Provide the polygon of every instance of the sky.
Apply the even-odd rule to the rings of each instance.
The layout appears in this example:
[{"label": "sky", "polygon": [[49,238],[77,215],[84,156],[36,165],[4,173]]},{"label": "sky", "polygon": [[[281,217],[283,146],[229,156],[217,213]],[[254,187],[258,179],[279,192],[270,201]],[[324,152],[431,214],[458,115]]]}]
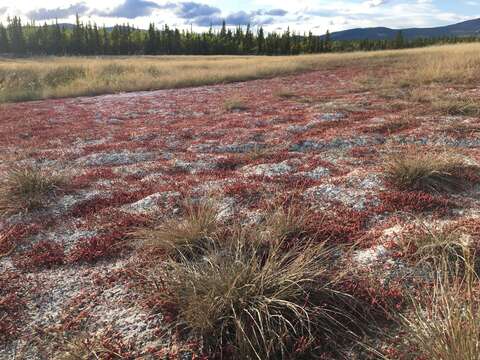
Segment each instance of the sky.
[{"label": "sky", "polygon": [[60,22],[74,22],[75,14],[79,14],[84,22],[92,21],[100,25],[129,24],[146,29],[151,21],[158,26],[166,24],[171,27],[192,28],[197,31],[207,29],[210,25],[219,26],[224,19],[230,27],[249,23],[254,27],[262,26],[268,31],[291,30],[300,33],[311,31],[315,34],[324,34],[327,30],[336,31],[359,27],[384,26],[394,28],[421,27],[431,27],[445,25],[480,17],[480,0],[343,0],[339,1],[321,0],[183,0],[46,0],[39,1],[25,0],[0,0],[0,21],[6,22],[7,16],[21,16],[24,21],[34,20],[38,23],[46,22],[50,23],[56,19]]}]

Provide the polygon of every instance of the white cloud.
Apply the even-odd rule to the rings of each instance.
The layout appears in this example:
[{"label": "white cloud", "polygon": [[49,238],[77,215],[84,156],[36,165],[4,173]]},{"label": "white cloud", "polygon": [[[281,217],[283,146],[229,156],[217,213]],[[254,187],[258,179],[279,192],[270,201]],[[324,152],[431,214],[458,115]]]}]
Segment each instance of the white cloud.
[{"label": "white cloud", "polygon": [[[326,0],[245,0],[241,2],[218,0],[107,0],[72,0],[68,2],[61,0],[43,0],[41,4],[27,0],[1,0],[0,10],[5,7],[5,13],[0,15],[0,21],[8,16],[17,15],[39,19],[61,14],[58,20],[72,22],[74,18],[75,6],[80,4],[87,7],[89,11],[82,11],[84,18],[109,26],[114,24],[127,22],[146,29],[151,21],[159,25],[164,24],[186,28],[193,24],[195,29],[202,29],[201,25],[218,24],[223,19],[229,19],[232,25],[248,21],[254,24],[262,24],[268,30],[289,28],[301,33],[312,29],[319,35],[327,30],[334,31],[357,27],[386,26],[394,28],[439,26],[467,19],[462,13],[440,10],[438,0],[365,0],[361,1],[351,0],[330,1]],[[469,0],[462,2],[471,6],[478,5],[478,1]]]}]

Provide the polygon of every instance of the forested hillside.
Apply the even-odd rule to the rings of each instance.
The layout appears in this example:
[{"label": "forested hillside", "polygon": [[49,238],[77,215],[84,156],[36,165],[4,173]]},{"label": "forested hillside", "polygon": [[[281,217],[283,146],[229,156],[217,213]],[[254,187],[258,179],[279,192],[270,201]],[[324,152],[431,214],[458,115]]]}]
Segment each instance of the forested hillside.
[{"label": "forested hillside", "polygon": [[435,44],[477,41],[477,37],[440,37],[408,39],[401,31],[397,31],[395,38],[379,40],[336,40],[329,32],[324,36],[315,36],[311,33],[301,34],[287,30],[281,33],[266,33],[261,26],[254,31],[249,24],[244,27],[228,28],[225,24],[218,30],[211,29],[201,33],[170,28],[167,24],[158,29],[152,23],[147,31],[127,25],[117,25],[112,28],[100,27],[94,23],[83,24],[77,16],[76,24],[45,24],[39,27],[36,23],[22,24],[21,18],[13,17],[6,26],[0,23],[0,54],[10,54],[18,56],[39,55],[131,55],[135,54],[158,55],[290,55],[305,53],[316,53],[367,50],[379,50],[426,46]]}]

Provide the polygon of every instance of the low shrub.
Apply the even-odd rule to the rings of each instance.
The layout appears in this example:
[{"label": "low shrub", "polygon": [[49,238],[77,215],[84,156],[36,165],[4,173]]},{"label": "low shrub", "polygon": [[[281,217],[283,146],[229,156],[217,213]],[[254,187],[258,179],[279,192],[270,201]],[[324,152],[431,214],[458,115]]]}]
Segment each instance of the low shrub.
[{"label": "low shrub", "polygon": [[49,269],[63,264],[65,259],[64,249],[62,245],[56,243],[51,241],[42,241],[32,246],[32,248],[14,259],[15,266],[18,268],[30,271],[45,269]]},{"label": "low shrub", "polygon": [[379,196],[381,203],[376,210],[380,213],[387,212],[399,212],[412,213],[433,212],[439,215],[443,215],[447,213],[450,208],[456,205],[455,203],[443,197],[419,191],[393,191],[389,192],[382,192]]}]

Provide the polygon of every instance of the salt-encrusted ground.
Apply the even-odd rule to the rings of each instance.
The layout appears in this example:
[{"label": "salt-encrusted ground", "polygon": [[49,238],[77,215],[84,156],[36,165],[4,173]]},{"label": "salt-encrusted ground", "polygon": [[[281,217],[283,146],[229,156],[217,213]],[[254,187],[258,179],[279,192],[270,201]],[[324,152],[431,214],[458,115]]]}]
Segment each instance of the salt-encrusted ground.
[{"label": "salt-encrusted ground", "polygon": [[[404,228],[414,220],[453,222],[468,219],[476,223],[480,209],[478,189],[448,197],[397,192],[386,184],[382,170],[382,156],[410,145],[455,147],[474,161],[480,161],[480,141],[475,133],[458,135],[449,126],[460,122],[477,126],[479,118],[423,116],[407,104],[393,106],[372,94],[352,91],[355,70],[340,69],[226,85],[2,105],[0,109],[0,170],[5,171],[12,163],[31,164],[72,174],[71,188],[42,210],[32,214],[21,214],[1,219],[0,231],[9,234],[16,250],[0,259],[0,299],[16,303],[15,311],[0,313],[0,320],[10,335],[0,339],[0,359],[49,359],[52,353],[50,336],[77,336],[96,337],[116,348],[126,358],[159,358],[167,353],[179,353],[193,346],[173,341],[164,316],[143,305],[123,272],[140,260],[130,245],[129,231],[154,216],[169,216],[177,211],[182,199],[205,196],[215,198],[224,220],[241,213],[254,221],[262,212],[260,199],[280,197],[294,193],[306,206],[312,206],[331,217],[331,241],[357,243],[359,248],[346,259],[352,267],[378,277],[378,296],[397,296],[396,283],[419,272],[409,267],[394,247]],[[243,111],[226,111],[224,100],[241,97],[249,109]],[[39,256],[56,256],[53,266],[45,268]],[[297,95],[284,100],[274,94],[284,88]],[[411,121],[401,126],[391,125],[406,117]]]}]

